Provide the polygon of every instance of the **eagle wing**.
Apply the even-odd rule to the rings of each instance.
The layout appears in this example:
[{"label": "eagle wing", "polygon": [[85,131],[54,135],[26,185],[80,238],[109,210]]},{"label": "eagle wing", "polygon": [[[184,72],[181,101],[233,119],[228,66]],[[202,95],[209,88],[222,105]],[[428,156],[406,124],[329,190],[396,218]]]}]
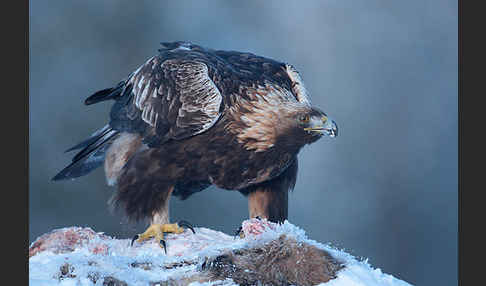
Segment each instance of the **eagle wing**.
[{"label": "eagle wing", "polygon": [[[131,89],[130,97],[125,106],[119,107],[114,106],[111,125],[126,125],[127,120],[131,121],[131,127],[145,125],[144,132],[144,139],[149,146],[162,143],[169,139],[183,139],[204,132],[213,126],[221,115],[222,94],[208,74],[208,66],[202,61],[195,59],[182,59],[175,58],[163,60],[156,56],[151,58],[133,73],[129,76],[125,87]],[[140,124],[140,119],[146,124]],[[118,120],[126,122],[116,122]]]}]

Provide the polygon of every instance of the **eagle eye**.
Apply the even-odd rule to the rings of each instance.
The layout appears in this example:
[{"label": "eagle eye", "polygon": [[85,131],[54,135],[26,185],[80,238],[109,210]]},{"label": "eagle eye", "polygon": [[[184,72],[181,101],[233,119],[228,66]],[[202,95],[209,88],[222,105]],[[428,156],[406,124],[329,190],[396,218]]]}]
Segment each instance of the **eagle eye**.
[{"label": "eagle eye", "polygon": [[299,120],[303,123],[308,123],[310,121],[310,117],[307,113],[306,115],[301,115],[299,118]]}]

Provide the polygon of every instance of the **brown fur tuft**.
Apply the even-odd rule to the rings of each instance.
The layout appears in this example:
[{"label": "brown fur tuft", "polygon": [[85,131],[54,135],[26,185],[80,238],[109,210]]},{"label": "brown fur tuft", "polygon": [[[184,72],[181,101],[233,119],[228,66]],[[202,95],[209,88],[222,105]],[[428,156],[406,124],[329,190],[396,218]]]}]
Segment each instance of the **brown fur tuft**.
[{"label": "brown fur tuft", "polygon": [[334,258],[327,252],[314,246],[309,245],[305,243],[299,243],[294,239],[281,235],[278,240],[275,240],[261,247],[249,249],[236,250],[220,255],[215,258],[205,262],[202,266],[202,269],[209,272],[209,277],[213,280],[222,280],[230,277],[236,283],[240,285],[315,285],[326,282],[337,277],[336,273],[344,267],[343,264]]}]

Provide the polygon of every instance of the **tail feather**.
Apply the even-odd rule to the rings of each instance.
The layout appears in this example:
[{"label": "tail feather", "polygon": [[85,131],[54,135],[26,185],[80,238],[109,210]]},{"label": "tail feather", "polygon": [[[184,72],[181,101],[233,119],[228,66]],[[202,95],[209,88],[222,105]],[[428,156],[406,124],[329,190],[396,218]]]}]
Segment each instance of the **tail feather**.
[{"label": "tail feather", "polygon": [[102,135],[106,133],[110,128],[109,123],[102,128],[93,133],[88,139],[66,150],[65,153],[83,148],[89,145],[90,145],[98,140],[100,134]]},{"label": "tail feather", "polygon": [[85,175],[103,164],[105,158],[105,154],[108,148],[119,133],[118,131],[112,129],[107,125],[93,134],[90,138],[71,148],[69,150],[84,148],[76,154],[72,161],[73,162],[51,179],[54,180],[62,180],[79,177]]},{"label": "tail feather", "polygon": [[113,88],[109,88],[98,91],[92,95],[88,97],[85,101],[85,105],[89,105],[97,103],[103,101],[114,99],[120,96],[125,86],[125,82],[121,81],[117,86]]},{"label": "tail feather", "polygon": [[85,147],[74,156],[72,160],[73,162],[81,159],[94,151],[107,142],[111,140],[113,135],[117,134],[118,132],[109,128],[109,129],[97,136],[96,138],[92,139],[92,142]]}]

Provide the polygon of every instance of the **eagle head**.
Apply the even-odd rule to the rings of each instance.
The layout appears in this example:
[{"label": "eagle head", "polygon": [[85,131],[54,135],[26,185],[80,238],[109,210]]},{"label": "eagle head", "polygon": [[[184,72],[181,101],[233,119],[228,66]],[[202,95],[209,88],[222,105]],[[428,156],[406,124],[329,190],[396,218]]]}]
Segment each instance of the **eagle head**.
[{"label": "eagle head", "polygon": [[306,104],[296,103],[298,104],[287,104],[280,107],[274,116],[267,116],[273,122],[267,126],[271,125],[274,128],[266,128],[265,134],[273,134],[273,136],[268,136],[275,138],[275,146],[279,146],[290,151],[297,152],[305,145],[310,144],[325,136],[333,138],[338,135],[338,128],[336,122],[320,109]]},{"label": "eagle head", "polygon": [[289,109],[285,107],[280,114],[279,132],[278,141],[290,147],[294,147],[299,148],[303,146],[314,142],[324,136],[328,136],[332,138],[336,137],[338,134],[338,128],[336,122],[320,109],[306,105],[303,105]]},{"label": "eagle head", "polygon": [[298,152],[304,145],[312,143],[324,136],[328,136],[334,139],[338,134],[338,129],[337,124],[322,111],[306,102],[297,102],[290,100],[279,100],[278,93],[274,93],[275,96],[268,96],[265,100],[261,100],[252,102],[241,101],[238,107],[231,110],[229,124],[227,124],[227,130],[236,135],[237,141],[245,147],[249,151],[262,152],[275,148],[279,151],[283,149],[292,152]]}]

